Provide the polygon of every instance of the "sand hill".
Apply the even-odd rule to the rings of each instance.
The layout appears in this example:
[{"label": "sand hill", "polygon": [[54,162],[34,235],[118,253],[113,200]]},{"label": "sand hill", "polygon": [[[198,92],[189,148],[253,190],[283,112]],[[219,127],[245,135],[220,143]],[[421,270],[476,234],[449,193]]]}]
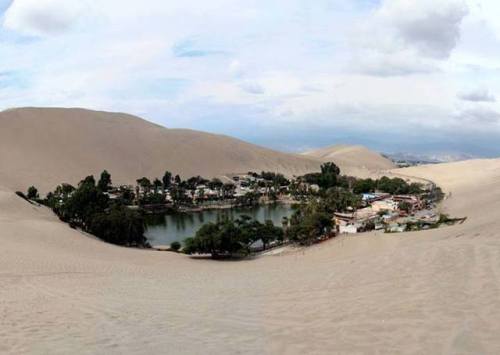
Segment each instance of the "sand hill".
[{"label": "sand hill", "polygon": [[230,137],[182,129],[168,129],[127,114],[99,112],[79,109],[37,108],[11,109],[0,113],[0,181],[12,188],[25,190],[27,186],[36,185],[43,190],[51,189],[61,182],[76,183],[89,174],[99,174],[104,168],[110,172],[115,183],[131,183],[142,176],[161,177],[166,169],[185,177],[200,175],[207,177],[252,171],[278,171],[288,175],[299,175],[319,169],[320,162],[299,155],[287,154],[256,146]]},{"label": "sand hill", "polygon": [[[97,164],[111,164],[113,147],[122,149],[135,145],[149,163],[158,157],[139,136],[160,144],[165,130],[132,117],[117,125],[109,114],[92,113],[91,125],[84,119],[54,118],[55,114],[48,114],[38,121],[40,109],[1,113],[0,236],[0,354],[64,354],[263,353],[273,354],[390,353],[422,353],[463,354],[500,353],[500,218],[500,160],[479,160],[392,170],[391,174],[430,179],[440,184],[448,195],[442,209],[456,217],[468,216],[466,224],[415,233],[393,234],[377,233],[338,238],[307,249],[240,262],[219,262],[192,259],[176,254],[123,248],[103,243],[62,223],[47,209],[29,204],[16,196],[12,190],[19,184],[38,182],[48,187],[55,179],[78,177],[90,168],[101,169]],[[127,160],[119,174],[124,178],[135,169],[152,167],[143,161],[139,168]],[[135,153],[131,150],[114,153],[121,159]],[[89,112],[74,110],[75,117],[80,114],[88,118]],[[127,134],[129,142],[123,144],[118,136]],[[300,168],[309,160],[297,159]],[[191,141],[181,141],[177,144],[199,144]],[[108,169],[119,168],[121,163],[117,162]],[[76,156],[74,164],[66,156]],[[56,109],[41,112],[60,113]],[[136,132],[142,126],[147,133]],[[109,143],[102,143],[107,134]]]},{"label": "sand hill", "polygon": [[314,150],[303,153],[304,156],[312,157],[324,161],[331,161],[337,164],[344,173],[356,175],[360,170],[379,171],[391,169],[395,168],[394,163],[380,154],[365,147],[357,145],[336,145]]},{"label": "sand hill", "polygon": [[434,179],[449,193],[442,208],[456,216],[469,216],[467,223],[437,230],[400,234],[369,234],[352,237],[342,237],[301,251],[240,262],[218,262],[192,259],[175,254],[122,248],[103,243],[69,228],[60,222],[46,209],[34,207],[18,198],[8,189],[0,187],[0,322],[0,352],[13,354],[30,353],[105,353],[109,354],[194,353],[420,353],[471,354],[500,352],[500,220],[498,214],[500,195],[500,160],[481,160],[397,170],[393,173]]}]

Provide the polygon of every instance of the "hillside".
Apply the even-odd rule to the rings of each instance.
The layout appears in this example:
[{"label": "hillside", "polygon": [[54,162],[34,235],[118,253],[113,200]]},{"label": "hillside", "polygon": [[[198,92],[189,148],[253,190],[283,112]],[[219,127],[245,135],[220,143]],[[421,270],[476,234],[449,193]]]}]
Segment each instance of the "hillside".
[{"label": "hillside", "polygon": [[44,190],[51,189],[61,182],[75,183],[88,174],[98,174],[105,168],[111,173],[115,183],[131,183],[142,176],[159,177],[167,170],[185,177],[200,175],[207,177],[261,170],[276,171],[289,175],[299,175],[319,169],[320,162],[302,156],[278,152],[225,136],[182,129],[167,129],[134,116],[118,113],[99,112],[80,109],[40,108],[23,108],[0,112],[0,181],[11,188],[24,190],[33,184]]},{"label": "hillside", "polygon": [[292,354],[315,353],[428,353],[459,354],[500,353],[500,309],[500,222],[497,211],[500,207],[500,160],[479,160],[398,170],[393,173],[434,179],[448,193],[443,209],[455,216],[468,216],[467,222],[460,225],[415,233],[393,234],[378,233],[337,238],[299,252],[234,263],[194,260],[181,255],[115,247],[85,236],[61,223],[50,211],[30,205],[0,185],[0,266],[2,281],[0,311],[4,321],[0,353],[79,353],[138,354],[171,352],[178,353],[283,353]]},{"label": "hillside", "polygon": [[325,161],[332,161],[338,165],[343,172],[352,174],[363,169],[371,171],[378,171],[391,169],[395,168],[394,163],[380,154],[365,147],[357,145],[336,145],[309,151],[302,154],[305,156]]}]

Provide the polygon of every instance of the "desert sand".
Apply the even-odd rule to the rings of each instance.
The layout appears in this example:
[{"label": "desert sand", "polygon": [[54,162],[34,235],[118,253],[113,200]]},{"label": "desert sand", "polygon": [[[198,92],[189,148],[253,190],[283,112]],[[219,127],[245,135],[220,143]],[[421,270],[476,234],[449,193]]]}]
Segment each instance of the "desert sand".
[{"label": "desert sand", "polygon": [[341,168],[342,173],[357,176],[368,176],[370,172],[379,172],[394,168],[396,167],[392,161],[386,158],[379,153],[373,151],[363,146],[357,145],[351,145],[339,144],[337,145],[331,146],[305,152],[301,155],[325,161],[333,161]]},{"label": "desert sand", "polygon": [[442,209],[455,216],[468,216],[466,223],[436,230],[414,233],[385,235],[380,233],[338,238],[307,249],[240,262],[220,262],[193,259],[170,253],[121,248],[103,243],[61,224],[47,209],[33,206],[15,196],[11,186],[0,187],[0,353],[16,354],[31,353],[39,354],[96,353],[116,354],[187,353],[329,353],[470,353],[500,353],[500,221],[498,214],[500,195],[500,160],[480,160],[397,170],[397,174],[430,178],[442,186],[448,195]]},{"label": "desert sand", "polygon": [[246,173],[250,171],[279,171],[290,176],[319,170],[320,162],[312,158],[274,151],[225,136],[183,129],[168,129],[128,114],[101,112],[79,109],[53,108],[21,108],[0,112],[0,180],[22,190],[34,184],[43,191],[53,190],[61,182],[75,184],[89,174],[99,175],[106,168],[111,174],[115,184],[130,184],[145,175],[150,178],[162,177],[166,169],[185,178],[198,175],[207,177],[222,176],[232,173]]},{"label": "desert sand", "polygon": [[[378,353],[459,354],[500,353],[500,218],[500,160],[480,160],[393,170],[394,175],[432,179],[448,193],[441,209],[455,217],[469,217],[464,224],[430,231],[390,235],[378,233],[338,238],[309,248],[237,262],[220,262],[193,259],[172,253],[122,248],[104,243],[64,225],[47,209],[29,204],[16,196],[13,191],[33,183],[48,187],[64,178],[75,179],[105,167],[124,180],[142,173],[156,174],[168,150],[183,144],[193,145],[199,150],[215,141],[226,149],[234,144],[236,156],[227,158],[234,165],[244,156],[259,161],[262,152],[263,167],[284,161],[279,167],[299,171],[317,163],[299,158],[290,166],[290,156],[264,150],[228,138],[187,131],[172,131],[146,123],[147,133],[137,131],[146,125],[133,116],[115,128],[119,132],[105,130],[109,115],[90,124],[77,119],[65,127],[51,110],[37,126],[36,118],[40,111],[25,110],[18,118],[30,124],[21,126],[5,117],[19,112],[2,113],[0,117],[0,289],[0,353],[13,354],[115,354],[244,353],[285,354]],[[134,140],[134,135],[160,141],[164,137],[179,137],[183,138],[163,151],[141,148],[142,140]],[[129,143],[148,158],[143,166],[133,149],[123,152],[124,146],[115,135],[128,133]],[[67,128],[67,141],[52,142],[51,127]],[[108,145],[103,143],[103,135],[92,138],[96,130],[87,131],[93,123],[106,133]],[[33,124],[34,134],[18,131]],[[67,153],[76,154],[75,163],[67,160]],[[220,163],[216,169],[239,166]],[[88,116],[88,112],[76,110],[75,114]],[[194,172],[186,164],[185,174]],[[2,130],[8,126],[11,134]]]}]

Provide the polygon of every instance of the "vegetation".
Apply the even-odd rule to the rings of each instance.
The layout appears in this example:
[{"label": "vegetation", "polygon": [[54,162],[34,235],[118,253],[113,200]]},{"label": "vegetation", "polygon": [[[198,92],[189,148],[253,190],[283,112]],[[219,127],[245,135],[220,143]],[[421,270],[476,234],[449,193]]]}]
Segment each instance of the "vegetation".
[{"label": "vegetation", "polygon": [[92,234],[105,241],[115,244],[129,246],[147,246],[147,242],[144,236],[144,220],[140,214],[127,208],[120,199],[112,203],[104,190],[109,190],[111,179],[108,173],[104,171],[97,185],[93,176],[89,176],[80,182],[77,188],[67,184],[59,185],[54,192],[49,193],[43,202],[57,214],[61,220]]},{"label": "vegetation", "polygon": [[37,188],[33,186],[32,186],[28,188],[27,194],[27,198],[30,200],[38,200],[39,198],[39,194]]},{"label": "vegetation", "polygon": [[339,179],[340,171],[339,167],[332,162],[326,162],[321,167],[321,172],[315,173],[307,174],[303,176],[304,181],[309,184],[313,184],[318,185],[322,189],[326,189],[337,186],[338,181]]},{"label": "vegetation", "polygon": [[178,251],[181,249],[181,243],[177,241],[175,241],[170,244],[170,247],[172,250],[177,252]]},{"label": "vegetation", "polygon": [[[332,162],[322,164],[320,172],[305,175],[290,181],[284,175],[272,172],[248,173],[250,178],[234,177],[235,183],[224,183],[216,177],[210,180],[197,176],[184,180],[168,171],[160,178],[150,179],[146,177],[138,178],[135,194],[132,187],[123,186],[116,189],[112,185],[111,175],[104,169],[97,184],[93,176],[88,176],[80,182],[76,188],[68,184],[61,184],[41,202],[53,209],[60,219],[111,243],[132,246],[148,246],[144,234],[144,221],[141,213],[173,211],[197,206],[200,200],[229,200],[231,206],[253,206],[259,204],[263,195],[269,200],[278,200],[284,191],[300,202],[293,216],[284,220],[281,227],[274,226],[271,221],[261,223],[248,217],[243,217],[235,221],[226,220],[204,225],[193,238],[186,239],[184,250],[187,254],[207,253],[216,258],[248,255],[256,241],[261,241],[264,250],[276,242],[286,241],[303,245],[309,245],[334,235],[333,214],[337,212],[352,212],[365,206],[361,193],[384,192],[390,194],[416,194],[430,201],[437,201],[445,196],[437,186],[424,192],[423,185],[416,183],[409,183],[400,178],[361,179],[340,175],[340,168]],[[38,190],[32,186],[26,195],[17,193],[27,200],[39,200]],[[399,208],[411,214],[412,205],[401,201]],[[171,248],[177,251],[182,247],[179,242],[173,242]],[[240,191],[246,191],[245,195],[235,195],[237,183]],[[442,218],[438,224],[448,224],[454,221]],[[131,204],[140,206],[139,212],[130,209]],[[373,222],[364,227],[368,230],[376,228]],[[410,228],[421,227],[417,225]]]},{"label": "vegetation", "polygon": [[311,245],[319,239],[326,235],[326,236],[330,235],[334,226],[333,224],[332,215],[327,212],[321,202],[312,201],[311,203],[301,205],[300,207],[292,217],[290,221],[291,225],[287,232],[289,239],[302,245]]},{"label": "vegetation", "polygon": [[189,238],[185,240],[185,246],[183,250],[186,254],[209,254],[214,258],[220,258],[240,256],[244,256],[250,254],[250,245],[261,239],[265,249],[271,242],[276,240],[283,241],[283,230],[273,225],[271,221],[267,221],[264,224],[245,216],[234,221],[229,220],[225,220],[215,223],[210,223],[203,225],[193,238]]},{"label": "vegetation", "polygon": [[404,180],[400,178],[391,178],[384,176],[378,180],[368,179],[358,179],[354,181],[353,188],[353,192],[358,194],[365,193],[369,193],[377,191],[383,192],[395,195],[402,194],[419,194],[423,193],[422,185],[418,183],[408,183]]}]

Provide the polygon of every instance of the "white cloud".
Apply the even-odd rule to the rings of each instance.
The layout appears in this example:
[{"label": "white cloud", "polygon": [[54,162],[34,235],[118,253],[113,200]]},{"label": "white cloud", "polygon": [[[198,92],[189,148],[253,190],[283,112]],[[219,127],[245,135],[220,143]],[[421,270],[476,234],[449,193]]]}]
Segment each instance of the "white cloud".
[{"label": "white cloud", "polygon": [[[310,122],[327,127],[343,124],[351,129],[371,127],[406,127],[409,133],[417,126],[439,131],[450,125],[459,130],[474,124],[492,126],[500,109],[493,94],[500,92],[500,72],[498,62],[500,43],[500,28],[496,20],[500,6],[495,0],[385,0],[376,5],[361,2],[333,0],[270,2],[266,0],[241,1],[227,0],[200,1],[196,0],[173,1],[155,0],[132,1],[114,0],[15,0],[4,16],[2,44],[0,51],[0,72],[13,73],[10,78],[19,78],[23,85],[0,84],[0,95],[3,107],[37,105],[78,106],[142,114],[170,126],[187,122],[196,126],[206,117],[220,116],[220,120],[238,121],[242,112],[249,117],[255,114],[267,122],[287,125],[292,122],[306,125]],[[180,43],[190,44],[189,51],[177,57],[173,48]],[[30,40],[16,34],[37,36]],[[474,87],[490,89],[466,90]],[[216,51],[218,55],[203,55]]]},{"label": "white cloud", "polygon": [[462,92],[457,95],[459,99],[466,101],[477,102],[495,102],[496,100],[495,96],[492,94],[486,89],[484,89],[478,88],[478,89],[467,91]]},{"label": "white cloud", "polygon": [[456,46],[460,38],[461,23],[468,13],[468,8],[462,0],[443,0],[439,1],[429,0],[385,0],[375,12],[361,18],[358,29],[354,34],[353,49],[353,62],[351,66],[356,71],[370,75],[383,76],[419,74],[430,73],[441,70],[441,63],[447,60]]},{"label": "white cloud", "polygon": [[471,108],[458,113],[455,117],[460,121],[462,121],[474,124],[495,124],[500,122],[500,113],[492,109],[488,108],[480,107]]},{"label": "white cloud", "polygon": [[4,26],[9,29],[20,32],[25,34],[39,36],[57,34],[68,30],[73,26],[89,7],[86,0],[75,1],[73,0],[15,0],[6,12],[4,18]]},{"label": "white cloud", "polygon": [[421,55],[432,58],[439,59],[445,59],[449,57],[453,49],[455,48],[460,37],[460,27],[463,19],[468,13],[468,8],[465,2],[461,0],[421,0],[417,1],[411,0],[386,0],[379,12],[380,19],[394,29],[395,40],[405,47],[415,48]]}]

